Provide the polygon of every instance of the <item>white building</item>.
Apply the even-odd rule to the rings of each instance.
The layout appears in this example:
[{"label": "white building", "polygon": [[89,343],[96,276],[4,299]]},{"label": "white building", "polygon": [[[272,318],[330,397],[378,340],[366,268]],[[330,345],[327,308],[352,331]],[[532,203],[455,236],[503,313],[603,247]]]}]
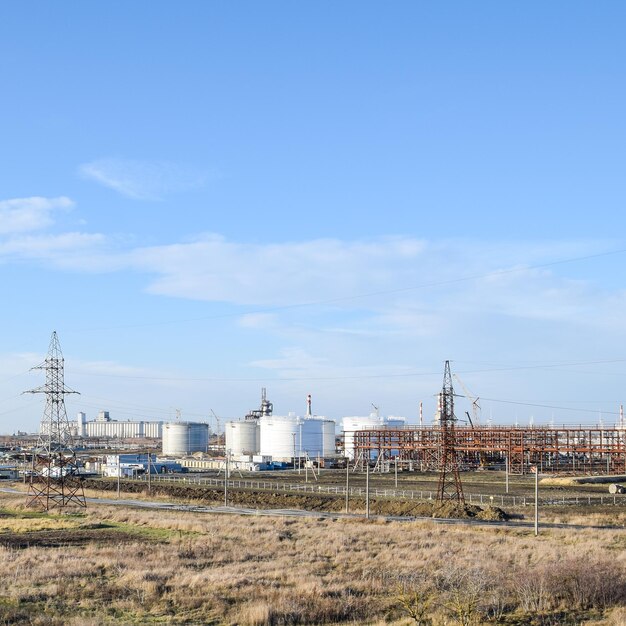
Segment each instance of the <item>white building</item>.
[{"label": "white building", "polygon": [[140,421],[132,420],[120,421],[111,419],[109,412],[103,410],[98,413],[97,419],[91,421],[87,421],[85,412],[79,412],[75,422],[70,422],[70,426],[73,436],[81,438],[116,438],[120,439],[131,438],[161,438],[163,434],[163,421]]}]

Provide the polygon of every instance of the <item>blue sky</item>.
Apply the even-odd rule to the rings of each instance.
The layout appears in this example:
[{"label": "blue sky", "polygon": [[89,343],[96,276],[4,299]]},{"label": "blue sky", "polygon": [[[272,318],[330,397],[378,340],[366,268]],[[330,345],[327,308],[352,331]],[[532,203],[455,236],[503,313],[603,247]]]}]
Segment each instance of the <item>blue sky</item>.
[{"label": "blue sky", "polygon": [[[240,416],[256,405],[263,385],[280,413],[304,411],[306,393],[313,393],[315,412],[333,417],[368,413],[373,402],[386,414],[404,415],[414,422],[420,400],[431,419],[446,358],[482,402],[483,418],[500,422],[613,423],[624,396],[626,365],[625,213],[626,80],[623,3],[211,2],[68,2],[5,3],[0,10],[0,79],[2,86],[0,172],[0,433],[38,427],[43,399],[20,393],[41,383],[40,374],[27,372],[44,358],[52,329],[58,332],[66,360],[66,382],[83,395],[68,397],[68,412],[110,410],[113,418],[171,418],[177,408],[190,419]],[[470,408],[459,398],[457,413]]]}]

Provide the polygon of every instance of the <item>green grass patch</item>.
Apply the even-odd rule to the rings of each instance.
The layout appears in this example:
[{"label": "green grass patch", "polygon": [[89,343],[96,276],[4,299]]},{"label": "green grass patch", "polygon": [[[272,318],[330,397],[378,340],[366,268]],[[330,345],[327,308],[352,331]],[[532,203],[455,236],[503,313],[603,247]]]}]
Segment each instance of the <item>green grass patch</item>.
[{"label": "green grass patch", "polygon": [[202,535],[202,533],[194,531],[160,528],[135,524],[127,522],[106,521],[82,527],[95,529],[99,528],[113,530],[132,535],[157,541],[169,541],[186,537]]}]

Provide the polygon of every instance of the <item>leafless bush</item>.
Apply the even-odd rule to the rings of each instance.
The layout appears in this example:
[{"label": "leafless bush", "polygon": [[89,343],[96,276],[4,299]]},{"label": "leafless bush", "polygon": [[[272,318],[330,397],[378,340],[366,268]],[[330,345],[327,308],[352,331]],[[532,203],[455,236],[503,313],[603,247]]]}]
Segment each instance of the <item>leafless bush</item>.
[{"label": "leafless bush", "polygon": [[477,623],[481,617],[487,613],[487,605],[485,601],[493,585],[493,579],[485,569],[480,567],[466,567],[465,565],[452,562],[447,564],[438,577],[438,587],[442,595],[441,603],[462,626],[470,626]]},{"label": "leafless bush", "polygon": [[617,565],[615,561],[606,559],[598,560],[593,560],[570,557],[560,561],[547,571],[547,581],[551,596],[559,601],[564,606],[583,610],[592,608],[603,609],[626,604],[626,576],[622,568]]},{"label": "leafless bush", "polygon": [[541,570],[534,570],[528,569],[522,571],[514,572],[517,579],[516,586],[516,593],[520,607],[525,613],[541,613],[549,609],[551,599],[546,577]]},{"label": "leafless bush", "polygon": [[420,587],[404,588],[400,587],[397,592],[396,597],[396,601],[398,608],[418,626],[430,626],[432,623],[431,611],[435,598],[434,589],[426,587]]},{"label": "leafless bush", "polygon": [[558,609],[585,611],[589,609],[601,610],[626,604],[626,574],[623,567],[613,560],[594,558],[569,557],[552,562],[540,564],[516,573],[516,593],[521,609],[529,613],[541,613]]}]

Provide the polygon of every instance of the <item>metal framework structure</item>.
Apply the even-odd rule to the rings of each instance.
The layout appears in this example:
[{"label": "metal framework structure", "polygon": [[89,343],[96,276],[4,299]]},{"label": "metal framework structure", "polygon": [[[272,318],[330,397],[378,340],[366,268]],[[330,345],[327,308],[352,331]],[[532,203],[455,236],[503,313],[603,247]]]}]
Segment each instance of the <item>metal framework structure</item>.
[{"label": "metal framework structure", "polygon": [[[542,473],[583,474],[621,474],[626,472],[626,428],[582,427],[524,427],[482,426],[474,428],[455,425],[454,434],[454,446],[461,469],[473,469],[483,466],[504,466],[508,459],[509,471],[516,474],[529,473],[531,466],[536,465]],[[397,456],[398,462],[403,469],[426,471],[441,471],[440,452],[444,446],[445,432],[443,426],[422,427],[411,426],[402,428],[376,428],[353,432],[354,458],[371,456],[379,459],[378,466],[382,468],[391,463],[391,459]]]},{"label": "metal framework structure", "polygon": [[439,422],[441,430],[441,445],[439,451],[439,478],[437,492],[437,501],[454,500],[464,503],[464,498],[459,471],[459,460],[456,447],[454,404],[454,396],[449,361],[445,361],[443,387],[441,397],[441,412]]},{"label": "metal framework structure", "polygon": [[40,369],[46,371],[46,384],[25,393],[41,393],[46,395],[46,403],[40,426],[38,442],[32,453],[32,469],[26,506],[38,506],[44,510],[71,505],[86,506],[83,485],[78,470],[72,438],[64,401],[65,395],[77,393],[64,385],[64,361],[56,332],[53,331],[47,357],[43,363],[32,369]]}]

